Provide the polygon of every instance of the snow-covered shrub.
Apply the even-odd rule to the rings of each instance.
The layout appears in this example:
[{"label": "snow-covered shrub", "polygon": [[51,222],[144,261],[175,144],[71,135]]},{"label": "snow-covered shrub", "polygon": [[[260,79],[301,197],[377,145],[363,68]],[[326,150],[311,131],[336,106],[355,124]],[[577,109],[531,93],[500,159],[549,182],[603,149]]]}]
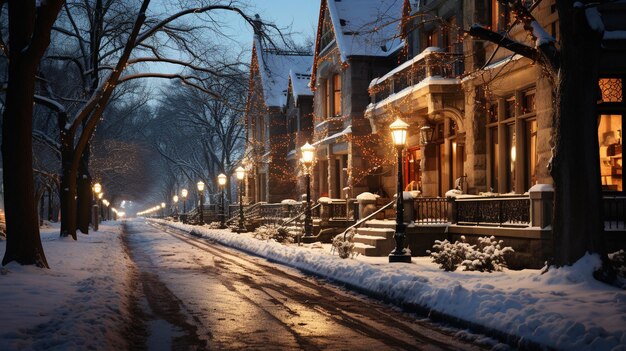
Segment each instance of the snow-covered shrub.
[{"label": "snow-covered shrub", "polygon": [[501,240],[497,241],[494,236],[490,237],[482,237],[478,238],[479,243],[477,249],[466,252],[466,259],[461,264],[466,271],[477,271],[484,272],[501,271],[507,267],[505,258],[505,254],[515,252],[511,247],[503,247],[503,241]]},{"label": "snow-covered shrub", "polygon": [[220,229],[221,225],[221,223],[219,222],[212,222],[206,225],[206,227],[210,229]]},{"label": "snow-covered shrub", "polygon": [[451,243],[447,240],[439,241],[441,240],[436,240],[433,248],[437,252],[427,251],[433,259],[433,262],[439,264],[440,268],[449,271],[455,271],[460,264],[466,259],[467,252],[475,250],[473,246],[465,242],[465,237],[461,236],[461,241],[456,241],[455,243]]},{"label": "snow-covered shrub", "polygon": [[515,252],[511,247],[503,247],[503,240],[496,241],[495,237],[478,237],[479,245],[471,245],[465,241],[465,237],[461,236],[460,241],[451,244],[448,240],[439,241],[435,241],[433,248],[436,252],[427,251],[433,259],[433,262],[439,264],[439,267],[447,271],[455,271],[459,266],[463,266],[465,271],[479,271],[483,272],[502,271],[506,266],[505,254]]},{"label": "snow-covered shrub", "polygon": [[289,233],[286,228],[281,227],[276,225],[263,225],[255,229],[253,236],[256,238],[263,240],[273,240],[280,243],[293,243],[293,237]]},{"label": "snow-covered shrub", "polygon": [[340,258],[347,258],[355,256],[353,238],[357,230],[353,228],[348,231],[344,237],[343,233],[338,235],[333,238],[332,245],[331,254],[337,252]]}]

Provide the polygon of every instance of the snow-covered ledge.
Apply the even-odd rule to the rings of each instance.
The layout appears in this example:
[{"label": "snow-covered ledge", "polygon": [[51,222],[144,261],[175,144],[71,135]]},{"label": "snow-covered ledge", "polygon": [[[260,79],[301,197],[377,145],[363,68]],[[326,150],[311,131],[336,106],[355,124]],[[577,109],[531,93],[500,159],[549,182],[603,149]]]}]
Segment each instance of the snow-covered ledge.
[{"label": "snow-covered ledge", "polygon": [[530,215],[530,227],[538,227],[542,229],[546,228],[551,225],[553,206],[554,190],[552,185],[548,184],[537,184],[529,189],[530,200],[531,204]]}]

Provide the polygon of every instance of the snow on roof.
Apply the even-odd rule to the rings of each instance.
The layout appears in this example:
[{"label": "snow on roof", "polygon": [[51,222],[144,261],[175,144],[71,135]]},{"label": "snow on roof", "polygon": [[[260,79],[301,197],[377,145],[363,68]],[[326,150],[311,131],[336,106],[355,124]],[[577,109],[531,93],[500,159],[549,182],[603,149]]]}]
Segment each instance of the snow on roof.
[{"label": "snow on roof", "polygon": [[403,43],[399,36],[399,27],[403,1],[399,0],[344,0],[340,1],[328,0],[327,4],[333,26],[335,30],[335,35],[342,61],[346,61],[348,56],[387,56],[397,50]]},{"label": "snow on roof", "polygon": [[260,75],[261,75],[262,86],[266,106],[279,107],[286,106],[288,85],[290,70],[292,69],[296,72],[310,72],[313,58],[313,56],[294,53],[281,52],[274,50],[265,50],[259,40],[256,37],[254,43],[256,49]]},{"label": "snow on roof", "polygon": [[306,56],[311,59],[308,61],[306,67],[293,67],[289,72],[289,78],[291,82],[292,92],[294,99],[296,99],[300,96],[312,96],[313,93],[309,85],[311,78],[311,73],[313,61],[313,56]]}]

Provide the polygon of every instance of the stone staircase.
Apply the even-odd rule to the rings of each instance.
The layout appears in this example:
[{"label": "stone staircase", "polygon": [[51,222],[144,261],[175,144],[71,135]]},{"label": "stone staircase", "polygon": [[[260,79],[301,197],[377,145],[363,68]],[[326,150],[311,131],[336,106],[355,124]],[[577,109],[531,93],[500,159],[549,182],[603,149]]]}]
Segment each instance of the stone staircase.
[{"label": "stone staircase", "polygon": [[395,233],[395,220],[371,220],[363,223],[363,226],[359,227],[353,239],[355,252],[365,256],[387,256],[395,247],[394,233]]}]

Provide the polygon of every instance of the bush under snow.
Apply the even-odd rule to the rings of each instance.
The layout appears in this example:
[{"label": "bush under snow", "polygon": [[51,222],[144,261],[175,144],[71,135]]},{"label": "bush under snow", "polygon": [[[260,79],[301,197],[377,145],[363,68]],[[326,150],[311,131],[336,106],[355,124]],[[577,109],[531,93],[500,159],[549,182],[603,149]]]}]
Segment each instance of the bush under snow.
[{"label": "bush under snow", "polygon": [[356,228],[352,228],[346,233],[345,238],[343,233],[338,235],[333,238],[332,245],[331,253],[337,252],[340,258],[344,258],[354,257],[355,254],[354,249],[354,245],[353,238],[356,232]]},{"label": "bush under snow", "polygon": [[254,238],[265,240],[273,240],[280,243],[293,243],[293,237],[289,233],[287,229],[276,225],[263,225],[255,229],[254,235],[253,233]]},{"label": "bush under snow", "polygon": [[433,259],[433,262],[439,264],[440,268],[449,271],[455,271],[459,266],[463,266],[465,271],[477,271],[484,272],[501,271],[507,267],[505,257],[506,254],[514,252],[511,247],[503,247],[503,240],[497,241],[494,236],[478,238],[478,245],[471,245],[465,241],[465,237],[461,235],[461,241],[457,241],[453,244],[446,240],[441,241],[436,240],[433,248],[436,252],[428,251]]}]

